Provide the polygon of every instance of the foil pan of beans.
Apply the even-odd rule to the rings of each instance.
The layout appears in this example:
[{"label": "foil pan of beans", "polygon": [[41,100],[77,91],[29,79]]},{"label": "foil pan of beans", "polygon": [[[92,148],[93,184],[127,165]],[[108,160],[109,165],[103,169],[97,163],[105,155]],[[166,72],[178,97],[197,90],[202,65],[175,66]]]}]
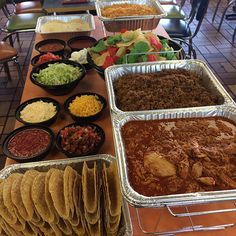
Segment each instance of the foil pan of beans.
[{"label": "foil pan of beans", "polygon": [[[31,230],[31,236],[35,232],[45,234],[50,232],[62,235],[112,235],[132,235],[132,228],[128,205],[122,197],[120,189],[120,181],[118,176],[116,160],[112,155],[101,154],[87,157],[71,159],[47,161],[12,165],[5,167],[0,173],[0,190],[5,193],[10,192],[8,198],[12,199],[11,203],[3,198],[1,198],[1,206],[5,205],[5,207],[1,207],[1,229],[7,231],[8,235],[16,235],[16,232],[22,232],[26,229],[25,225],[21,225],[20,222],[27,224],[27,231]],[[15,208],[8,209],[9,204]],[[17,216],[12,212],[18,212]],[[26,221],[19,221],[23,218]],[[31,198],[27,197],[31,194]],[[47,227],[43,226],[47,223]]]},{"label": "foil pan of beans", "polygon": [[156,207],[175,206],[199,204],[236,199],[236,160],[235,156],[236,152],[236,107],[232,106],[227,106],[223,107],[213,107],[206,109],[195,111],[191,109],[187,109],[177,112],[157,113],[153,111],[145,114],[129,114],[121,116],[113,116],[113,133],[121,181],[122,190],[124,198],[133,206],[138,207]]},{"label": "foil pan of beans", "polygon": [[[102,0],[97,2],[96,0],[95,5],[98,18],[102,21],[106,30],[110,32],[118,32],[123,29],[130,30],[135,30],[141,27],[143,31],[155,29],[159,23],[160,19],[166,16],[166,14],[159,1],[153,0],[129,0],[121,1],[123,0],[108,1]],[[121,8],[123,13],[126,7],[129,7],[130,4],[135,4],[144,9],[143,9],[139,11],[136,6],[137,14],[133,15],[129,15],[129,12],[135,10],[135,6],[132,7],[132,10],[127,10],[127,15],[119,15]],[[140,12],[144,13],[147,8],[150,8],[151,12],[144,15],[140,15]],[[107,9],[109,14],[105,14],[105,9],[109,7],[111,9]],[[127,4],[125,5],[119,5],[121,4]]]},{"label": "foil pan of beans", "polygon": [[227,105],[235,104],[233,100],[223,87],[206,63],[199,60],[178,60],[174,61],[170,61],[150,62],[135,64],[117,65],[109,67],[105,71],[106,84],[109,100],[111,110],[113,114],[136,114],[140,113],[147,114],[152,111],[163,113],[168,112],[169,109],[177,113],[185,109],[189,111],[196,111],[204,109],[220,107]]}]

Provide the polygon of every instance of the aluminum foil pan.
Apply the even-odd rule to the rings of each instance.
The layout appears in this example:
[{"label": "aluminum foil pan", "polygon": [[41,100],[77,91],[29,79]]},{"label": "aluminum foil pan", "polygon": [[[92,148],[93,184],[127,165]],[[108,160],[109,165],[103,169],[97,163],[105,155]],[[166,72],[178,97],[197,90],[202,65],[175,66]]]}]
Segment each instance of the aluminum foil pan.
[{"label": "aluminum foil pan", "polygon": [[[76,33],[80,32],[84,34],[82,35],[87,35],[91,33],[91,31],[95,30],[95,24],[94,20],[93,15],[89,14],[72,14],[70,15],[59,15],[53,16],[55,15],[47,16],[43,16],[38,18],[36,27],[35,32],[37,33],[44,34],[48,34],[65,33]],[[68,32],[61,31],[59,30],[58,32],[46,33],[41,30],[42,25],[50,21],[55,20],[59,20],[64,22],[68,22],[75,19],[79,19],[84,21],[88,23],[90,27],[90,29],[89,31],[85,30],[86,31],[74,31]]]},{"label": "aluminum foil pan", "polygon": [[[100,155],[89,156],[81,158],[81,157],[70,159],[45,161],[29,163],[20,164],[16,164],[8,166],[2,170],[0,172],[0,178],[3,179],[7,178],[10,174],[15,173],[23,173],[30,169],[34,169],[40,171],[46,171],[50,169],[51,168],[55,168],[64,170],[67,165],[71,166],[81,174],[82,170],[83,162],[86,161],[88,165],[92,167],[92,163],[95,161],[97,162],[98,170],[101,171],[102,163],[105,162],[109,164],[113,161],[117,161],[116,160],[113,156],[104,154],[98,154]],[[121,226],[119,230],[118,236],[128,236],[132,235],[132,226],[130,217],[129,208],[127,202],[123,199],[122,213],[123,213],[121,221]]]},{"label": "aluminum foil pan", "polygon": [[169,119],[183,118],[206,117],[212,117],[217,116],[224,117],[236,122],[236,107],[226,107],[218,108],[217,107],[205,110],[200,111],[186,110],[180,111],[176,113],[169,112],[165,113],[157,113],[153,112],[149,114],[131,114],[124,116],[118,117],[112,120],[113,126],[113,132],[115,143],[115,148],[118,159],[118,163],[121,180],[121,186],[124,198],[133,206],[138,207],[145,207],[152,208],[170,206],[184,206],[188,205],[209,203],[213,202],[231,200],[236,200],[236,190],[213,191],[207,192],[201,192],[181,194],[166,195],[160,196],[150,197],[144,196],[136,192],[131,186],[129,182],[128,175],[128,168],[126,163],[126,159],[125,148],[121,133],[121,129],[126,122],[137,120],[146,120]]},{"label": "aluminum foil pan", "polygon": [[179,108],[171,109],[172,113],[181,111],[186,109],[190,111],[194,111],[198,110],[207,109],[210,107],[222,107],[222,106],[235,104],[233,100],[230,95],[229,95],[215,76],[205,62],[198,60],[178,60],[174,61],[165,61],[150,63],[146,63],[132,64],[111,66],[105,70],[106,83],[108,94],[111,111],[116,114],[137,114],[141,113],[144,114],[148,114],[152,112],[164,113],[169,111],[169,109],[150,110],[142,111],[132,111],[132,112],[120,110],[116,105],[116,98],[113,83],[120,77],[126,74],[137,73],[152,73],[160,71],[164,69],[177,69],[179,68],[188,70],[196,73],[203,78],[203,82],[206,87],[214,94],[218,95],[222,99],[221,105],[209,106],[196,107],[188,108]]},{"label": "aluminum foil pan", "polygon": [[[161,18],[165,17],[167,15],[158,0],[153,0],[118,0],[108,1],[102,0],[104,1],[96,1],[95,4],[97,14],[99,18],[104,24],[105,29],[110,32],[118,32],[122,29],[133,30],[140,28],[142,28],[143,31],[148,30],[152,30],[156,28]],[[146,5],[147,5],[155,8],[159,14],[157,15],[135,16],[127,16],[123,17],[111,18],[103,17],[101,13],[101,9],[106,6],[110,6],[114,4],[120,4],[122,3]]]}]

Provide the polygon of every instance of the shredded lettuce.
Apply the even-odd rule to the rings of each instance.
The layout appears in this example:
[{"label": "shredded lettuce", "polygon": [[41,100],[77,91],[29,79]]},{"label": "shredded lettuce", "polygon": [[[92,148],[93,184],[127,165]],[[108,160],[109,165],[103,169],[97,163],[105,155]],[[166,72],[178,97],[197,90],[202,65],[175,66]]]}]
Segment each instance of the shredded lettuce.
[{"label": "shredded lettuce", "polygon": [[81,72],[80,68],[72,66],[73,65],[68,65],[64,63],[56,63],[52,64],[49,64],[47,68],[40,70],[39,73],[34,73],[33,75],[36,81],[42,84],[47,85],[60,85],[67,84],[75,80],[80,76]]}]

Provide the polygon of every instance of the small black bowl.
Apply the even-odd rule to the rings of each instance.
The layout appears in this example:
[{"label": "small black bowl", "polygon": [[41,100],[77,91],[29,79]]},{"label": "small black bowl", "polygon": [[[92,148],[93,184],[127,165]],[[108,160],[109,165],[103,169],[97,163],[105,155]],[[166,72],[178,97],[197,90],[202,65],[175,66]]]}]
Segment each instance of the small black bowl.
[{"label": "small black bowl", "polygon": [[[42,87],[44,89],[48,92],[52,94],[57,96],[66,94],[70,92],[76,87],[80,80],[82,80],[86,73],[86,71],[84,67],[80,64],[73,61],[67,60],[55,60],[57,61],[52,61],[44,63],[40,65],[33,67],[32,72],[31,70],[30,76],[31,82],[38,86]],[[37,82],[34,76],[34,73],[39,73],[40,70],[47,68],[49,64],[53,64],[56,63],[63,63],[74,66],[74,67],[78,67],[81,69],[81,73],[76,80],[73,81],[69,83],[61,85],[47,85]]]},{"label": "small black bowl", "polygon": [[[35,56],[31,59],[31,65],[33,66],[37,66],[38,64],[37,63],[40,57],[41,56],[45,54],[48,54],[46,53],[41,53]],[[60,56],[62,60],[65,60],[65,56],[63,55],[58,55],[56,56]]]},{"label": "small black bowl", "polygon": [[67,41],[67,44],[70,48],[72,52],[74,51],[78,51],[84,48],[88,48],[94,45],[97,41],[95,38],[88,36],[77,36],[72,38]]},{"label": "small black bowl", "polygon": [[[18,106],[18,107],[15,112],[15,116],[18,121],[24,124],[29,125],[33,124],[36,125],[44,125],[49,126],[53,124],[56,120],[60,111],[60,106],[59,102],[51,98],[47,97],[37,97],[39,98],[34,98],[26,101]],[[54,116],[47,120],[40,122],[36,123],[32,123],[25,121],[20,117],[20,113],[27,105],[38,101],[41,101],[51,103],[56,107],[56,114]]]},{"label": "small black bowl", "polygon": [[[102,112],[105,108],[107,104],[105,98],[102,96],[96,93],[86,92],[88,93],[79,93],[72,96],[67,99],[64,104],[64,108],[66,112],[70,114],[73,119],[77,122],[89,122],[94,121],[99,118]],[[101,102],[103,106],[101,110],[97,113],[93,115],[85,117],[79,116],[77,116],[71,113],[69,109],[69,104],[77,97],[79,97],[83,95],[93,95],[98,97],[100,102]]]},{"label": "small black bowl", "polygon": [[[181,45],[173,40],[169,39],[168,38],[168,42],[169,46],[173,48],[175,52],[176,51],[179,51],[178,56],[179,54],[179,60],[183,60],[186,59],[186,55]],[[92,68],[94,68],[99,75],[104,79],[105,77],[104,73],[105,71],[106,70],[101,67],[96,65],[93,60],[90,54],[88,52],[87,58],[88,62]],[[165,37],[161,36],[158,35],[158,38],[162,40],[162,39],[166,39]],[[102,40],[104,40],[108,37],[101,39],[94,44],[95,47],[99,41]]]},{"label": "small black bowl", "polygon": [[[93,123],[73,123],[67,126],[66,126],[59,131],[56,137],[56,145],[59,151],[60,151],[66,155],[68,157],[73,157],[84,156],[93,155],[97,154],[99,150],[102,146],[105,140],[105,134],[102,128],[99,126]],[[67,151],[62,148],[61,141],[62,140],[60,135],[61,131],[65,129],[66,127],[70,127],[73,126],[79,126],[83,127],[85,126],[89,126],[95,129],[101,138],[101,139],[93,149],[85,153],[81,154],[72,153]]]},{"label": "small black bowl", "polygon": [[[57,55],[64,55],[64,51],[66,46],[66,42],[62,40],[58,39],[45,39],[47,40],[43,40],[39,42],[35,45],[35,48],[38,52],[43,53],[50,52]],[[50,50],[42,50],[42,48],[40,47],[48,45],[48,47],[53,44],[57,44],[61,45],[61,48],[60,49]]]},{"label": "small black bowl", "polygon": [[[38,161],[43,159],[50,151],[50,150],[52,147],[54,139],[54,133],[47,127],[39,125],[27,125],[29,126],[24,126],[14,130],[7,136],[3,142],[2,146],[3,152],[9,158],[21,163],[26,162]],[[12,138],[18,134],[19,133],[30,129],[35,129],[39,130],[44,131],[49,135],[49,142],[46,147],[45,149],[44,149],[40,152],[34,155],[32,155],[28,157],[22,157],[14,155],[13,153],[9,151],[8,145]],[[25,140],[35,141],[35,138],[28,138],[28,140],[27,140],[25,136],[24,135]],[[20,144],[22,145],[23,141],[21,141]],[[28,144],[29,142],[27,142],[27,143]]]}]

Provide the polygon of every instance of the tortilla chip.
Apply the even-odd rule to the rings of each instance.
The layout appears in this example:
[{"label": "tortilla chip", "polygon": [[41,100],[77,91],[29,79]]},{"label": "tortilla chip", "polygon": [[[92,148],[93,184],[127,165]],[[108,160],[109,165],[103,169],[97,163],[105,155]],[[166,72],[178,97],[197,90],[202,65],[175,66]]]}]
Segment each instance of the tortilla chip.
[{"label": "tortilla chip", "polygon": [[54,221],[54,216],[51,214],[46,202],[45,195],[45,183],[46,173],[40,172],[35,178],[33,182],[32,189],[32,199],[34,203],[35,207],[37,211],[44,221],[46,221],[50,223]]},{"label": "tortilla chip", "polygon": [[65,219],[67,219],[69,218],[70,208],[65,205],[64,191],[63,176],[63,171],[56,169],[52,172],[50,179],[49,180],[49,191],[51,195],[53,202],[53,204],[59,215],[60,216]]},{"label": "tortilla chip", "polygon": [[51,175],[55,169],[53,168],[51,169],[46,173],[45,182],[45,199],[50,212],[50,214],[53,220],[52,223],[57,224],[59,221],[59,216],[55,208],[54,209],[53,201],[51,195],[49,191],[49,182]]},{"label": "tortilla chip", "polygon": [[88,213],[96,213],[98,208],[98,176],[96,162],[94,162],[94,167],[93,169],[89,169],[86,163],[87,162],[84,162],[82,172],[82,194],[84,203],[84,207]]}]

